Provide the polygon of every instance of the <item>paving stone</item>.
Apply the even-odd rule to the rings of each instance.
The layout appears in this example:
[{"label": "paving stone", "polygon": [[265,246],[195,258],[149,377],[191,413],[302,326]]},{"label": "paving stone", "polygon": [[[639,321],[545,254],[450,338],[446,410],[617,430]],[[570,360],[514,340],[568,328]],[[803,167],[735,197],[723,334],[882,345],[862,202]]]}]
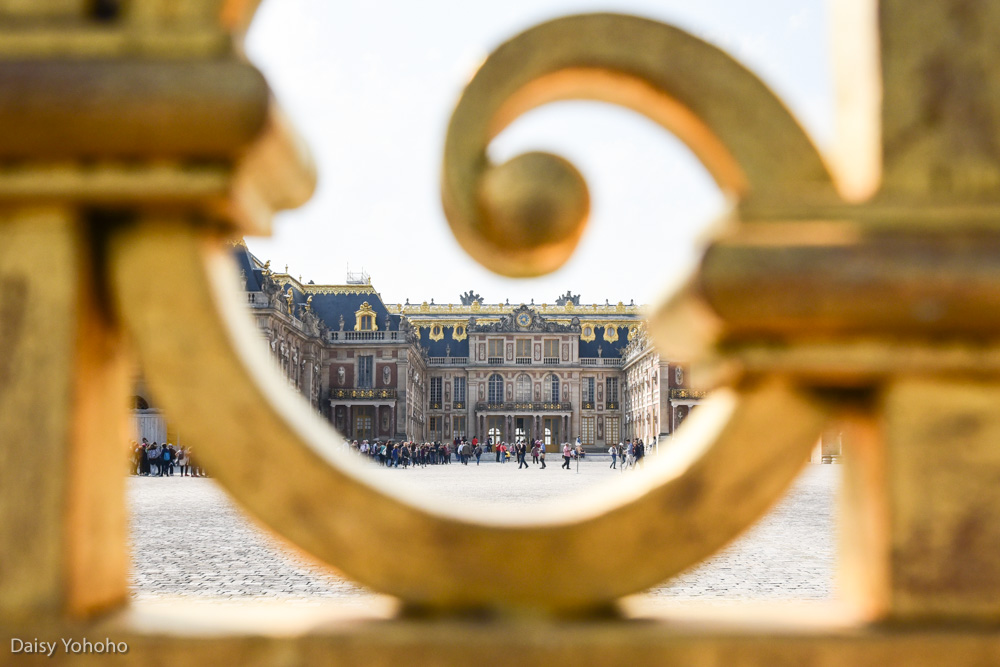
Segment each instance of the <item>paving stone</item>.
[{"label": "paving stone", "polygon": [[[371,593],[302,559],[252,524],[211,479],[174,477],[168,478],[129,478],[133,553],[132,596],[136,599],[183,596],[221,596],[234,598],[269,597],[305,602],[333,598],[363,605]],[[809,464],[786,497],[769,514],[732,545],[693,569],[650,591],[650,595],[663,598],[727,600],[830,599],[835,597],[835,489],[840,478],[840,466]],[[628,474],[608,469],[608,461],[597,457],[561,471],[559,459],[543,470],[485,461],[481,466],[455,464],[404,470],[378,468],[378,474],[392,484],[406,486],[442,503],[472,506],[482,513],[530,513],[539,503],[564,499],[607,483],[628,483]]]}]

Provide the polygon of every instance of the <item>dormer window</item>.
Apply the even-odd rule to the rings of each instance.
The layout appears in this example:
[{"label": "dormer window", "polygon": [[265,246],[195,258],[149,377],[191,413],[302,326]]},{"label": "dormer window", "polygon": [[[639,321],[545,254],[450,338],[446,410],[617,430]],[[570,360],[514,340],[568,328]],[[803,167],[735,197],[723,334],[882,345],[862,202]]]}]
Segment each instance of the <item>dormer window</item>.
[{"label": "dormer window", "polygon": [[378,326],[376,320],[376,313],[367,301],[362,304],[360,308],[355,314],[356,320],[355,331],[378,331]]}]

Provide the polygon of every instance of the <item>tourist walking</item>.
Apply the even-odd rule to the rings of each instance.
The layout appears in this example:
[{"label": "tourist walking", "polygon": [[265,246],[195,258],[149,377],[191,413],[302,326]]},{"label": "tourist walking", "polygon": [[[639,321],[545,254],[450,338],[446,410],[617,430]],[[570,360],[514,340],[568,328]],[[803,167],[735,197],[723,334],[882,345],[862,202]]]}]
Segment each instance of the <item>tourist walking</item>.
[{"label": "tourist walking", "polygon": [[541,447],[539,453],[539,458],[541,466],[541,470],[546,468],[545,459],[545,451],[544,447]]},{"label": "tourist walking", "polygon": [[527,468],[529,467],[526,461],[527,445],[523,442],[518,445],[517,451],[518,461],[519,462],[518,469]]},{"label": "tourist walking", "polygon": [[570,462],[572,454],[572,451],[569,443],[567,442],[563,444],[562,455],[564,459],[564,463],[561,467],[566,469],[570,469]]},{"label": "tourist walking", "polygon": [[617,455],[617,448],[613,443],[609,448],[608,452],[611,456],[611,462],[610,469],[616,469]]},{"label": "tourist walking", "polygon": [[475,446],[474,453],[476,458],[477,466],[480,465],[480,459],[483,453],[483,446],[478,442]]}]

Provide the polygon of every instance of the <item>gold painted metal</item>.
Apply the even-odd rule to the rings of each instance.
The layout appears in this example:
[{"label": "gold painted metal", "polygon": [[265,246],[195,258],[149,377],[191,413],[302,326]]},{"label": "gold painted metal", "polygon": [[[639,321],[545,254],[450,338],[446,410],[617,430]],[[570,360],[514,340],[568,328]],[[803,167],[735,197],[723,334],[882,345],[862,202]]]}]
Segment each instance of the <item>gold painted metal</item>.
[{"label": "gold painted metal", "polygon": [[[995,50],[1000,8],[961,0],[844,0],[847,15],[868,23],[849,34],[880,38],[855,50],[843,116],[849,120],[834,185],[822,158],[783,106],[754,76],[720,51],[674,28],[632,17],[602,14],[554,20],[508,42],[487,59],[461,100],[448,130],[442,188],[447,216],[460,243],[477,259],[508,275],[536,275],[564,263],[584,230],[587,189],[573,167],[556,156],[528,154],[496,167],[485,157],[489,142],[524,111],[552,100],[584,98],[616,102],[645,114],[684,140],[734,202],[734,217],[712,242],[697,273],[655,312],[648,331],[694,358],[694,372],[725,386],[687,420],[683,436],[624,489],[609,489],[576,503],[544,507],[531,522],[473,517],[381,490],[355,460],[337,460],[335,433],[278,381],[235,292],[225,239],[248,230],[265,231],[272,211],[305,201],[314,183],[310,163],[237,48],[257,3],[252,0],[150,0],[126,2],[100,25],[85,0],[0,0],[0,119],[18,132],[0,138],[0,524],[0,626],[24,636],[114,636],[130,643],[129,661],[141,664],[422,663],[603,664],[992,664],[1000,650],[1000,554],[998,323],[994,314],[1000,157],[993,128],[1000,125]],[[127,606],[124,480],[119,474],[133,345],[151,387],[231,494],[277,534],[356,580],[404,601],[409,618],[385,600],[366,612],[242,608],[206,611],[173,604]],[[752,609],[664,612],[626,596],[696,563],[742,530],[785,489],[832,414],[846,418],[844,607],[785,608],[773,614]],[[68,116],[57,108],[66,93],[77,103],[129,105],[124,122],[163,128],[163,136],[113,135],[114,116],[100,105]],[[186,107],[184,97],[225,71],[234,74],[234,89],[205,90],[204,107]],[[450,617],[413,618],[419,610],[451,614],[472,608],[493,613],[473,623]],[[528,566],[557,554],[570,562],[539,575]],[[139,70],[160,72],[133,92],[125,85]],[[233,123],[207,137],[199,121]],[[620,304],[600,311],[604,322],[630,310]],[[57,120],[58,136],[37,130],[44,117]],[[469,313],[498,314],[503,308],[475,303]],[[439,312],[424,304],[399,311],[416,316]],[[281,474],[259,469],[262,458],[280,462]],[[66,71],[87,73],[65,91]],[[17,84],[25,105],[2,95]]]},{"label": "gold painted metal", "polygon": [[675,28],[633,16],[595,14],[558,19],[529,30],[501,46],[485,61],[463,94],[450,123],[445,148],[442,191],[445,212],[458,241],[481,264],[509,276],[531,276],[549,272],[566,262],[582,234],[588,209],[586,186],[572,165],[555,156],[533,152],[514,158],[506,165],[492,166],[485,154],[490,141],[522,113],[549,102],[568,99],[591,99],[615,103],[639,111],[675,134],[690,147],[726,193],[756,211],[796,211],[801,203],[831,205],[838,201],[822,158],[795,121],[762,82],[723,52]]},{"label": "gold painted metal", "polygon": [[92,225],[75,211],[54,207],[0,210],[0,387],[0,627],[15,618],[85,616],[123,604],[127,598],[127,533],[124,501],[125,475],[126,410],[132,366],[121,333],[102,306],[98,268],[93,263]]}]

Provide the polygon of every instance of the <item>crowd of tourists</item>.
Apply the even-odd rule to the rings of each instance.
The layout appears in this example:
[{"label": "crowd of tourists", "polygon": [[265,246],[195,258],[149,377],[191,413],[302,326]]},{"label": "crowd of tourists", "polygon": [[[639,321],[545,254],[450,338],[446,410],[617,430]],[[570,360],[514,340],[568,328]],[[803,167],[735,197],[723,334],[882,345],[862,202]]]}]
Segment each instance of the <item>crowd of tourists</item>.
[{"label": "crowd of tourists", "polygon": [[611,457],[611,461],[610,468],[623,470],[633,467],[640,467],[644,464],[644,460],[646,453],[646,446],[641,439],[637,439],[633,442],[630,438],[623,443],[609,446],[608,453]]},{"label": "crowd of tourists", "polygon": [[175,446],[170,443],[149,443],[147,439],[143,438],[141,443],[132,442],[131,451],[131,471],[132,475],[156,477],[174,476],[176,471],[177,476],[203,477],[207,476],[204,470],[198,463],[192,452],[190,447]]},{"label": "crowd of tourists", "polygon": [[[475,436],[471,441],[457,437],[451,442],[407,442],[355,440],[344,443],[351,450],[379,465],[392,468],[424,467],[428,465],[447,465],[453,463],[468,465],[473,461],[480,466],[484,456],[493,457],[498,464],[516,463],[519,470],[529,468],[528,456],[532,464],[546,469],[546,448],[541,440],[530,441],[519,439],[509,444],[503,441],[494,445],[491,441],[481,442]],[[610,446],[608,452],[611,456],[611,468],[618,468],[620,459],[622,469],[641,466],[646,449],[642,441],[638,439]],[[563,458],[562,469],[570,469],[572,461],[585,458],[586,453],[578,438],[575,446],[568,442],[563,443],[559,450]]]}]

